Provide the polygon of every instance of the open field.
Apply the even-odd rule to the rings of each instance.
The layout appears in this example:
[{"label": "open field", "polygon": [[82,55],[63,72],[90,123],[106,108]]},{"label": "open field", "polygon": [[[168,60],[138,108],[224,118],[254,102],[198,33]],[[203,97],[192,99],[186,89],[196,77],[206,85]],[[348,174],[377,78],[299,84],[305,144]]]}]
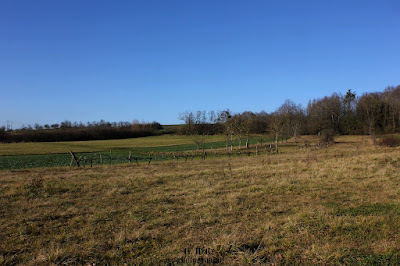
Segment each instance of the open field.
[{"label": "open field", "polygon": [[[157,136],[130,139],[91,141],[67,142],[16,143],[8,144],[0,144],[0,170],[5,169],[20,169],[40,167],[68,166],[71,161],[70,149],[79,156],[96,159],[91,161],[94,164],[101,164],[99,155],[102,154],[102,162],[108,164],[110,160],[110,151],[112,151],[112,164],[128,163],[128,156],[130,152],[132,157],[140,157],[139,161],[147,161],[147,158],[151,153],[155,160],[169,160],[173,158],[172,154],[178,154],[185,152],[193,151],[198,148],[188,136],[163,135]],[[226,147],[225,136],[206,136],[205,149],[218,149]],[[250,138],[250,144],[255,144],[261,140],[265,143],[269,138],[265,136],[254,136]],[[234,140],[233,145],[238,147],[238,141]],[[84,162],[90,166],[89,159]],[[246,140],[242,140],[243,146]]]},{"label": "open field", "polygon": [[[68,153],[69,149],[75,152],[91,152],[106,151],[112,149],[127,149],[132,148],[157,147],[179,145],[193,145],[193,141],[188,136],[170,135],[162,135],[160,136],[154,136],[138,138],[106,140],[80,141],[52,142],[41,142],[19,143],[4,143],[0,144],[0,155],[12,155],[43,154]],[[222,141],[225,140],[225,136],[219,135],[215,135],[211,136],[207,136],[205,141],[210,142]]]},{"label": "open field", "polygon": [[162,264],[192,260],[241,265],[261,263],[292,264],[400,264],[400,148],[373,147],[365,138],[352,136],[337,138],[338,143],[326,148],[298,149],[295,145],[281,154],[209,159],[205,160],[173,161],[87,168],[72,168],[66,167],[0,171],[0,264],[81,264],[92,263]]}]

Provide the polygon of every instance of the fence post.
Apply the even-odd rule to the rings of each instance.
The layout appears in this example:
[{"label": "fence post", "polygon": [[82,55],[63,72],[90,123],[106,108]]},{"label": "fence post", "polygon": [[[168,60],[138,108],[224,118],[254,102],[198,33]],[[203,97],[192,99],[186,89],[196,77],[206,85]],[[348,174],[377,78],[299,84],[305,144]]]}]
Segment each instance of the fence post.
[{"label": "fence post", "polygon": [[[74,160],[77,167],[80,167],[80,162],[79,164],[80,159],[78,159],[74,153],[70,150],[71,151],[69,151],[71,155],[73,160]],[[70,165],[72,166],[72,159]]]},{"label": "fence post", "polygon": [[129,164],[131,164],[132,153],[133,152],[129,151],[128,160],[129,160]]}]

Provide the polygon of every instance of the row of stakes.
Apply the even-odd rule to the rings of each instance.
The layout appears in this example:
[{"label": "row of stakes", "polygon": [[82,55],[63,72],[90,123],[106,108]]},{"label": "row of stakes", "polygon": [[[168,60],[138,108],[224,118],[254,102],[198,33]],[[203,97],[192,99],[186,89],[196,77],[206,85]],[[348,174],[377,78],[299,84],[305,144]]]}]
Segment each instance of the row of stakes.
[{"label": "row of stakes", "polygon": [[[96,160],[99,160],[100,164],[103,165],[104,159],[102,153],[98,154],[98,157],[92,155],[88,157],[84,155],[78,156],[70,150],[71,159],[70,166],[73,165],[79,167],[83,165],[84,167],[89,160],[91,168]],[[170,155],[173,159],[178,161],[179,158],[184,158],[185,162],[189,159],[193,160],[196,157],[201,157],[202,161],[206,159],[208,155],[204,149],[201,155],[197,155],[190,154],[177,155],[173,153]],[[138,165],[140,161],[147,161],[149,165],[155,157],[153,157],[150,153],[148,157],[136,157],[138,156],[133,157],[131,151],[129,151],[129,156],[122,158],[128,161],[129,165],[134,160]],[[265,147],[266,153],[270,154],[274,152],[278,153],[278,151],[271,145]],[[248,151],[237,150],[236,155],[241,156],[242,154],[246,154],[249,156],[254,152]],[[108,157],[110,166],[111,166],[113,158],[111,150]],[[228,148],[228,156],[230,157],[234,154],[232,150]],[[215,151],[214,156],[215,157],[218,155],[226,155],[226,153],[219,154]],[[258,146],[257,144],[255,152],[256,156],[258,156]],[[160,160],[165,160],[163,152]]]}]

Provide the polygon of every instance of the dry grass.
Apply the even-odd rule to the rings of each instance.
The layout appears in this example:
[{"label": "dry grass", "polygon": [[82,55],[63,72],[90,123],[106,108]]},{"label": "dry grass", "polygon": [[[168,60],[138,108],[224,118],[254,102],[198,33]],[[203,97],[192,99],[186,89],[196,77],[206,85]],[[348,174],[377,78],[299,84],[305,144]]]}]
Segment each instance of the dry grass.
[{"label": "dry grass", "polygon": [[[226,264],[348,264],[400,263],[400,148],[374,147],[360,137],[340,137],[339,143],[327,148],[311,150],[287,149],[286,153],[278,155],[173,162],[78,169],[56,168],[0,172],[0,264],[84,264],[88,263],[133,264],[162,264],[183,259],[201,259]],[[196,254],[196,248],[205,248],[201,252],[210,254]]]}]

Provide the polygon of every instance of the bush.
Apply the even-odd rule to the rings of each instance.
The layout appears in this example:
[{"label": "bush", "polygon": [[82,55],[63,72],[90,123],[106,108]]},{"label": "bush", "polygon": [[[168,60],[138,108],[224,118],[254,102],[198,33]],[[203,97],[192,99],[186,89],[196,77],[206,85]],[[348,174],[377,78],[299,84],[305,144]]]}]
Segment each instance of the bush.
[{"label": "bush", "polygon": [[397,147],[400,146],[400,136],[392,135],[387,135],[382,137],[381,138],[380,145],[385,146],[393,147]]},{"label": "bush", "polygon": [[333,129],[326,129],[322,130],[320,137],[320,141],[323,142],[334,142],[334,138],[336,134],[335,133]]}]

